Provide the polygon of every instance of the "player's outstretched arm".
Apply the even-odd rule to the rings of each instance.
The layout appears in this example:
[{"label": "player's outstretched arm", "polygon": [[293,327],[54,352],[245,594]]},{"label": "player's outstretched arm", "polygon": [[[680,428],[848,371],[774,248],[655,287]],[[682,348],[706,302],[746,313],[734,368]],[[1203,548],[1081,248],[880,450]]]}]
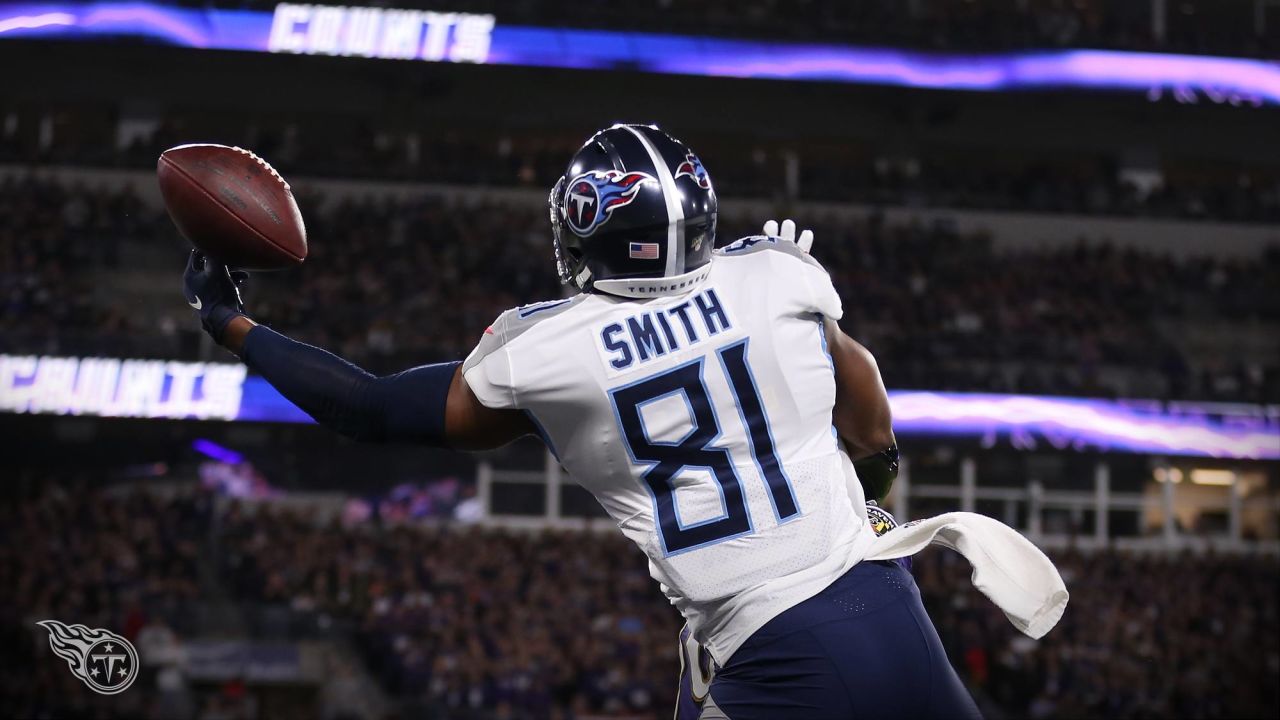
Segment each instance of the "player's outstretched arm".
[{"label": "player's outstretched arm", "polygon": [[322,349],[301,343],[253,322],[244,312],[236,282],[226,268],[193,253],[183,280],[189,304],[199,312],[204,327],[216,341],[233,352],[295,404],[325,426],[347,436],[367,441],[406,441],[471,450],[495,448],[536,430],[526,415],[519,411],[490,409],[481,404],[464,380],[458,362],[422,366],[380,378]]},{"label": "player's outstretched arm", "polygon": [[883,501],[897,475],[898,456],[888,396],[875,359],[867,349],[842,331],[834,321],[827,320],[825,329],[835,371],[836,391],[833,421],[839,435],[849,449],[868,499]]}]

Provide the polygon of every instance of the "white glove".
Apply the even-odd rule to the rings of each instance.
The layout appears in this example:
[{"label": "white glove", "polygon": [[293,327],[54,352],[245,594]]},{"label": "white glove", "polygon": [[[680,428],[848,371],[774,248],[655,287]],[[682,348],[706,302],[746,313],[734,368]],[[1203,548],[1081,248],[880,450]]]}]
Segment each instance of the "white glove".
[{"label": "white glove", "polygon": [[797,240],[796,233],[796,225],[794,221],[787,219],[782,222],[780,230],[777,220],[768,220],[763,227],[763,234],[772,237],[778,237],[784,241],[793,243],[806,253],[810,251],[814,237],[813,231],[807,229],[802,231]]}]

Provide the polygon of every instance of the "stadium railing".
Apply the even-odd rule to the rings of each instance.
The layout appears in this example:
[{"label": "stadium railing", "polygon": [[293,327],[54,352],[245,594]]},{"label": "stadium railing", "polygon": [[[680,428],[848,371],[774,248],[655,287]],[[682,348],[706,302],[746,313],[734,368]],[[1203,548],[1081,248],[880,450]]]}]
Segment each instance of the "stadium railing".
[{"label": "stadium railing", "polygon": [[[923,500],[933,509],[975,512],[998,504],[1000,512],[987,512],[1024,533],[1041,547],[1053,549],[1220,552],[1244,552],[1280,556],[1280,540],[1251,540],[1245,530],[1245,513],[1280,515],[1280,496],[1268,491],[1246,495],[1241,470],[1214,470],[1214,483],[1226,491],[1212,497],[1184,490],[1183,472],[1163,457],[1151,457],[1152,474],[1158,491],[1117,491],[1112,489],[1112,466],[1104,458],[1095,462],[1091,490],[1050,489],[1039,479],[1029,478],[1017,485],[988,485],[979,481],[979,458],[968,454],[959,460],[957,483],[913,483],[910,458],[903,458],[900,474],[885,505],[901,522],[917,518],[912,509]],[[484,512],[477,522],[511,528],[553,528],[613,531],[616,525],[594,504],[577,502],[585,491],[573,484],[556,459],[548,451],[541,471],[498,468],[485,459],[477,467],[477,494]],[[1226,513],[1226,532],[1193,535],[1179,527],[1179,513],[1193,511]],[[1046,522],[1046,515],[1064,511],[1079,524],[1090,513],[1094,521],[1091,532],[1065,531]],[[1122,536],[1112,530],[1114,513],[1132,514],[1143,534]],[[505,493],[538,499],[517,509],[500,498]],[[566,511],[565,504],[574,504],[576,509]]]}]

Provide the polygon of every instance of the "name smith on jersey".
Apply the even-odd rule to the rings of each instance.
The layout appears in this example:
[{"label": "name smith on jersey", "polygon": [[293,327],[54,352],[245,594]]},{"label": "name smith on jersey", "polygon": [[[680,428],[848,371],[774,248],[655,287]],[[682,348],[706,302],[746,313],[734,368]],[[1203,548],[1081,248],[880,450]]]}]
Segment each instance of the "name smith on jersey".
[{"label": "name smith on jersey", "polygon": [[599,335],[609,365],[615,370],[620,371],[692,345],[731,328],[732,324],[723,305],[713,289],[709,288],[694,295],[688,300],[674,307],[644,312],[604,326]]}]

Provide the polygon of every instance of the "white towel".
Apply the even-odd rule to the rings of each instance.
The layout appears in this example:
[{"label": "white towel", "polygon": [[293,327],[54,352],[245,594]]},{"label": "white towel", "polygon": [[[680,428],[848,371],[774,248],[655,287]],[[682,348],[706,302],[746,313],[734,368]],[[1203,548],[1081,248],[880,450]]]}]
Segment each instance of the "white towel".
[{"label": "white towel", "polygon": [[1017,629],[1036,640],[1055,626],[1065,611],[1069,596],[1060,574],[1047,556],[1018,532],[995,519],[969,512],[954,512],[904,524],[877,538],[864,558],[870,560],[888,560],[913,554],[934,542],[961,553],[973,566],[972,583],[1002,610]]}]

